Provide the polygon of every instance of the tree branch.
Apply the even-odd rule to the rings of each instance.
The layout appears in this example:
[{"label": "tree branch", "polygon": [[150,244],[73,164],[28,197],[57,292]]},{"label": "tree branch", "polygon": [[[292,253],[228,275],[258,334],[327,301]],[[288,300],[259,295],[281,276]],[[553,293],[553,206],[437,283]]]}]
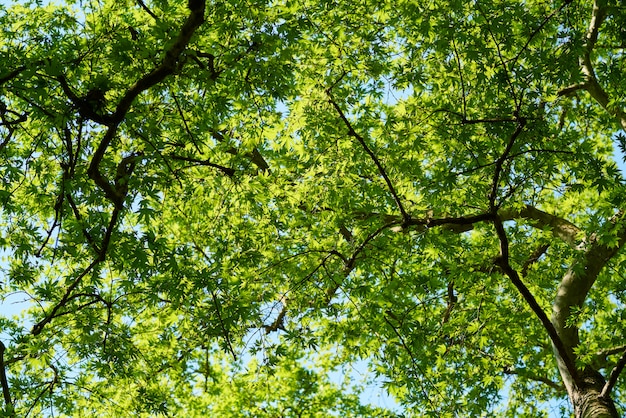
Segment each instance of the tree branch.
[{"label": "tree branch", "polygon": [[[567,321],[571,314],[572,308],[582,306],[591,288],[595,282],[599,274],[609,260],[623,247],[626,240],[626,226],[623,219],[617,217],[608,221],[613,224],[613,231],[608,233],[615,233],[618,240],[617,245],[608,245],[598,242],[597,238],[592,238],[586,247],[585,251],[580,258],[571,265],[562,279],[557,290],[557,294],[552,306],[552,316],[551,321],[557,331],[567,350],[569,356],[573,356],[573,350],[579,343],[578,328],[570,325]],[[569,394],[576,386],[576,379],[572,376],[568,376],[569,368],[557,358],[559,368]],[[620,212],[619,216],[623,216]]]},{"label": "tree branch", "polygon": [[206,166],[218,169],[229,177],[231,177],[235,174],[235,170],[231,168],[212,163],[208,160],[201,160],[190,157],[169,154],[165,156],[174,160],[189,162],[197,165]]},{"label": "tree branch", "polygon": [[356,132],[352,125],[334,99],[329,89],[327,89],[326,93],[331,104],[337,112],[342,121],[348,129],[348,135],[354,137],[360,144],[373,161],[378,169],[379,173],[384,179],[402,216],[404,224],[410,222],[410,216],[406,211],[390,179],[380,161],[374,153],[365,142],[364,138]]},{"label": "tree branch", "polygon": [[564,391],[565,388],[561,384],[557,383],[546,377],[537,375],[525,369],[521,368],[515,368],[513,369],[508,367],[504,369],[504,373],[508,375],[514,375],[531,380],[543,383],[552,388],[560,392]]},{"label": "tree branch", "polygon": [[67,288],[65,293],[61,299],[44,318],[34,325],[31,331],[31,335],[35,336],[39,335],[43,330],[46,325],[54,318],[59,310],[65,306],[70,299],[72,295],[73,290],[77,287],[85,276],[101,261],[97,257],[92,263],[87,266],[79,275]]},{"label": "tree branch", "polygon": [[521,134],[525,125],[525,119],[519,119],[517,125],[516,129],[511,136],[504,150],[498,159],[496,160],[494,174],[492,182],[492,188],[488,196],[490,210],[494,213],[496,212],[498,204],[496,202],[499,185],[504,163],[508,157],[518,136]]},{"label": "tree branch", "polygon": [[608,363],[607,357],[621,353],[626,352],[626,345],[620,345],[622,346],[613,347],[609,349],[597,352],[594,358],[589,364],[596,369],[599,369],[607,367]]},{"label": "tree branch", "polygon": [[520,273],[522,277],[526,276],[528,270],[533,264],[537,262],[542,255],[545,254],[549,247],[549,244],[543,244],[537,248],[525,261],[522,266]]},{"label": "tree branch", "polygon": [[616,365],[611,372],[608,380],[605,384],[602,390],[600,397],[608,399],[612,390],[615,385],[620,374],[626,365],[626,349],[622,354]]},{"label": "tree branch", "polygon": [[6,365],[4,361],[4,355],[6,347],[2,341],[0,341],[0,385],[2,386],[2,390],[4,402],[6,406],[6,410],[9,411],[13,408],[12,400],[10,394],[10,390],[7,379],[6,374],[6,368],[5,370]]},{"label": "tree branch", "polygon": [[619,120],[622,129],[626,131],[626,113],[618,106],[609,106],[610,100],[608,94],[598,82],[594,69],[591,55],[598,39],[599,28],[603,23],[607,15],[608,9],[608,4],[607,0],[595,0],[593,6],[590,23],[585,38],[585,47],[583,55],[579,58],[579,63],[582,72],[586,78],[585,82],[566,87],[557,93],[560,96],[570,95],[578,90],[586,90],[593,99],[607,112]]},{"label": "tree branch", "polygon": [[573,359],[573,355],[567,349],[557,330],[537,301],[529,290],[522,281],[517,271],[510,266],[509,257],[509,244],[507,235],[501,220],[497,216],[493,222],[500,244],[500,256],[497,261],[497,263],[515,286],[531,309],[539,319],[546,330],[558,355],[557,357],[561,359],[570,375],[576,382],[578,379],[578,374]]},{"label": "tree branch", "polygon": [[110,117],[107,130],[95,151],[87,172],[90,178],[104,191],[107,198],[113,202],[117,208],[121,206],[119,193],[100,172],[99,167],[106,151],[117,132],[118,126],[122,122],[136,97],[144,91],[149,89],[163,80],[175,70],[179,57],[190,41],[195,31],[204,21],[205,0],[194,2],[195,7],[190,13],[173,45],[167,50],[161,64],[153,70],[136,81],[126,92],[119,102],[114,113]]},{"label": "tree branch", "polygon": [[582,231],[574,224],[567,220],[540,210],[530,205],[526,205],[522,210],[503,210],[499,215],[503,221],[519,218],[535,221],[534,227],[543,228],[550,228],[554,235],[573,248],[579,248],[579,244],[581,240]]}]

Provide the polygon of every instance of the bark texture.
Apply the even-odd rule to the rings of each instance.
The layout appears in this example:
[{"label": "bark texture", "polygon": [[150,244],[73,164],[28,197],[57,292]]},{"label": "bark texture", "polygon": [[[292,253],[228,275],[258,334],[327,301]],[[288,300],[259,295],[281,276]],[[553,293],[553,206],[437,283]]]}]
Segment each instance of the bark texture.
[{"label": "bark texture", "polygon": [[601,393],[605,383],[603,376],[599,373],[591,368],[587,368],[582,375],[579,388],[574,393],[572,400],[575,410],[575,416],[578,418],[617,418],[619,415],[612,400],[608,398],[601,397]]}]

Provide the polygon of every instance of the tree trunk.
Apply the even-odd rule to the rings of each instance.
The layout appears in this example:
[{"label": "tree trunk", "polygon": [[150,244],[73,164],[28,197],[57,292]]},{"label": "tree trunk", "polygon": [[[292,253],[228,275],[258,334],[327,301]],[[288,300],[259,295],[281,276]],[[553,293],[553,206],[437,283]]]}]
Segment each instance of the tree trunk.
[{"label": "tree trunk", "polygon": [[605,398],[600,397],[603,387],[605,383],[604,379],[600,373],[588,367],[582,374],[580,387],[573,391],[571,395],[571,400],[574,406],[576,418],[620,418],[613,402],[609,397]]}]

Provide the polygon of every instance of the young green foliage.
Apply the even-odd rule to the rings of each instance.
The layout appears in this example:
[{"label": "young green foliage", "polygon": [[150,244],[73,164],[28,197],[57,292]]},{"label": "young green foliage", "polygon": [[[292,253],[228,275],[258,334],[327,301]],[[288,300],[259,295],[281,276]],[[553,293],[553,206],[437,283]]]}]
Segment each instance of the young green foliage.
[{"label": "young green foliage", "polygon": [[[35,2],[0,5],[0,191],[1,301],[16,294],[27,301],[20,317],[0,305],[0,378],[4,416],[357,416],[538,416],[559,408],[578,417],[615,417],[626,401],[620,373],[625,364],[624,287],[626,231],[624,178],[612,142],[624,149],[626,83],[620,72],[624,65],[624,9],[617,2],[529,1],[462,2],[266,0],[206,2],[69,0],[62,4]],[[395,398],[396,405],[369,405],[351,367],[369,366],[371,380]]]}]

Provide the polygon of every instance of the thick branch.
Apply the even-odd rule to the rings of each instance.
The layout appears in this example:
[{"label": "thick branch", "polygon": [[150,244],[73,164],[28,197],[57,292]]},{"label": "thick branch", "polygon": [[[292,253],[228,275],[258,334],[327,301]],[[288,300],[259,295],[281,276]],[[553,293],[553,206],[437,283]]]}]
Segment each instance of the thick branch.
[{"label": "thick branch", "polygon": [[[599,242],[595,239],[589,243],[585,252],[568,270],[560,282],[552,308],[552,322],[566,348],[569,355],[573,357],[573,350],[579,343],[578,328],[574,326],[568,326],[568,319],[573,308],[582,306],[589,292],[600,272],[611,258],[616,254],[626,241],[626,227],[621,219],[613,219],[608,222],[615,223],[613,230],[617,233],[618,242],[616,246],[608,246]],[[562,377],[569,393],[574,389],[576,384],[574,376],[569,374],[569,370],[563,362],[558,361]]]},{"label": "thick branch", "polygon": [[[502,222],[519,219],[524,219],[532,221],[532,226],[539,228],[549,228],[555,236],[565,242],[571,247],[575,249],[581,249],[580,242],[583,240],[581,236],[582,232],[575,224],[565,219],[543,211],[532,206],[528,205],[520,210],[503,209],[498,214]],[[490,212],[476,215],[455,217],[432,218],[432,217],[419,218],[413,217],[407,222],[396,229],[401,230],[408,227],[416,227],[417,230],[425,230],[426,228],[439,227],[457,233],[467,232],[473,229],[476,223],[488,221],[492,221],[494,217]],[[393,222],[394,218],[390,215],[384,215],[387,222]],[[403,220],[396,218],[396,224],[401,225]]]},{"label": "thick branch", "polygon": [[606,368],[608,364],[608,357],[614,355],[625,352],[626,350],[626,345],[622,345],[620,346],[614,347],[601,351],[597,352],[594,358],[589,364],[596,369]]},{"label": "thick branch", "polygon": [[528,219],[534,221],[534,226],[541,228],[548,228],[552,231],[554,235],[573,248],[578,248],[578,244],[581,240],[581,230],[575,225],[567,220],[540,210],[532,206],[528,205],[519,211],[503,211],[500,215],[502,220],[510,220],[518,218]]},{"label": "thick branch", "polygon": [[95,151],[88,169],[88,175],[105,193],[107,197],[118,207],[120,207],[120,197],[118,192],[100,172],[99,167],[106,151],[117,132],[119,126],[136,97],[141,93],[157,84],[174,72],[180,55],[189,43],[194,32],[204,21],[205,1],[198,1],[193,4],[198,7],[193,9],[190,13],[173,45],[166,52],[161,64],[152,71],[139,79],[126,92],[119,102],[114,113],[110,117],[109,127]]}]

